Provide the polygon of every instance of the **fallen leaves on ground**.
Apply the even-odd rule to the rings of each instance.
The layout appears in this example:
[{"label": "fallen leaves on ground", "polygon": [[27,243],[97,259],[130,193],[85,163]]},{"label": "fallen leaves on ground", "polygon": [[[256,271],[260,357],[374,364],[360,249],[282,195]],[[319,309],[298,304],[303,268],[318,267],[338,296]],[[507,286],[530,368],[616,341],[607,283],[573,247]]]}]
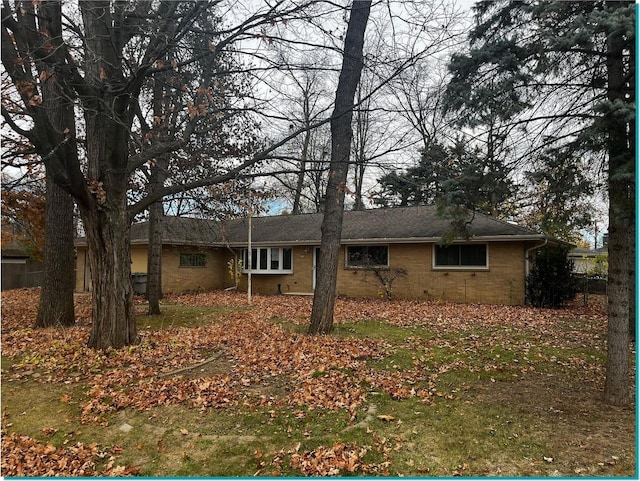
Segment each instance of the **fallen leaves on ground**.
[{"label": "fallen leaves on ground", "polygon": [[[115,465],[115,459],[111,454],[110,449],[101,451],[96,443],[85,445],[81,443],[57,448],[51,444],[43,443],[26,436],[20,436],[14,433],[2,438],[2,475],[15,477],[32,476],[131,476],[139,474],[139,468]],[[99,469],[98,465],[104,459],[108,460],[106,466]]]},{"label": "fallen leaves on ground", "polygon": [[[371,448],[370,446],[360,446],[339,442],[330,447],[319,446],[313,450],[300,453],[291,451],[289,466],[299,471],[306,476],[335,476],[355,474],[371,474],[389,476],[388,468],[390,462],[374,463],[367,463],[362,460]],[[274,459],[281,459],[283,455],[279,453]]]},{"label": "fallen leaves on ground", "polygon": [[[195,328],[172,328],[155,331],[142,331],[143,343],[116,351],[95,351],[85,346],[90,328],[81,322],[77,327],[38,329],[28,326],[16,328],[27,321],[17,306],[37,306],[37,288],[3,292],[2,314],[3,322],[2,350],[4,355],[19,359],[5,375],[11,380],[37,375],[38,382],[89,382],[89,399],[81,406],[86,420],[100,421],[103,414],[130,407],[141,409],[167,404],[184,404],[204,409],[238,405],[288,405],[348,410],[351,417],[367,396],[361,381],[398,399],[417,396],[426,400],[435,395],[443,395],[436,388],[437,375],[459,368],[500,372],[506,369],[530,369],[538,359],[527,357],[531,337],[553,346],[560,338],[567,348],[580,347],[590,332],[601,333],[605,318],[603,306],[582,306],[578,304],[564,310],[536,309],[522,307],[447,304],[430,302],[338,299],[335,322],[379,319],[398,326],[427,326],[439,333],[471,331],[454,345],[445,339],[407,336],[404,344],[417,355],[412,369],[369,369],[367,361],[384,359],[393,352],[392,346],[383,340],[314,336],[288,332],[278,323],[269,320],[276,318],[301,323],[306,321],[312,301],[305,297],[281,296],[254,296],[253,308],[232,311],[210,324]],[[457,358],[448,363],[430,366],[430,351],[435,348],[457,352],[478,352],[491,345],[516,352],[523,359],[500,358],[474,359],[474,365]],[[171,297],[171,302],[195,306],[246,306],[246,299],[240,293],[212,292]],[[195,372],[190,375],[167,375],[206,361],[213,351],[221,354],[229,365],[228,372],[200,377]],[[287,378],[288,385],[282,397],[268,397],[256,390],[255,386],[271,382],[278,377]],[[569,356],[557,362],[579,366],[584,360]],[[88,305],[87,296],[76,296],[78,305]],[[563,324],[563,317],[575,320],[573,325]],[[487,335],[474,333],[483,328],[487,329]],[[596,344],[605,344],[594,335]],[[528,330],[530,336],[517,336]]]},{"label": "fallen leaves on ground", "polygon": [[[297,324],[307,324],[312,302],[308,297],[280,296],[253,296],[253,306],[247,309],[245,296],[239,293],[214,292],[167,297],[168,302],[187,305],[239,307],[200,327],[142,330],[142,343],[118,350],[96,351],[85,347],[89,334],[90,296],[75,296],[78,324],[70,328],[34,329],[39,289],[21,289],[2,293],[2,353],[16,361],[4,374],[3,382],[30,378],[41,383],[80,383],[89,386],[85,399],[79,400],[83,422],[107,423],[107,414],[128,408],[144,410],[157,406],[179,404],[202,410],[239,406],[302,407],[346,411],[353,422],[370,392],[381,391],[396,399],[415,397],[428,404],[437,396],[452,396],[438,388],[438,375],[453,369],[483,370],[496,373],[511,369],[514,375],[535,368],[535,362],[550,361],[541,354],[540,344],[571,349],[589,346],[604,349],[604,339],[599,338],[606,319],[602,301],[583,306],[580,302],[560,310],[502,306],[468,305],[432,302],[337,299],[335,323],[379,320],[407,329],[407,338],[395,346],[383,339],[344,338],[337,336],[313,336],[287,331],[277,319]],[[3,475],[62,475],[135,474],[125,468],[109,466],[99,473],[96,469],[97,446],[55,447],[16,435],[3,435]],[[355,472],[384,474],[384,465],[368,465],[361,460],[367,448],[341,444],[291,456],[291,466],[306,475],[335,475]],[[412,368],[370,368],[371,361],[384,361],[399,345],[415,353]],[[586,366],[578,355],[556,360],[573,368],[584,368],[586,376],[601,376],[600,367]],[[189,366],[205,366],[210,358],[225,364],[224,372],[203,374]],[[487,351],[489,345],[514,354],[505,360],[498,354],[478,360],[470,354]],[[449,363],[433,363],[431,353],[435,348],[456,354]],[[413,335],[411,329],[420,327],[439,334],[425,337]],[[446,333],[465,333],[454,341],[446,341]],[[262,388],[280,383],[283,389],[274,393]],[[536,350],[529,344],[536,339]]]}]

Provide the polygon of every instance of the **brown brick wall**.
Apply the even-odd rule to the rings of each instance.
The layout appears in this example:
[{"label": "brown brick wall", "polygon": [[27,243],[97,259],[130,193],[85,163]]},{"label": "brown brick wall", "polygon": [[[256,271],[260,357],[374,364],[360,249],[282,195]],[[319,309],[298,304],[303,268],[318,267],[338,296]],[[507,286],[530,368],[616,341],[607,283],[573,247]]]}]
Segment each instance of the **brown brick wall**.
[{"label": "brown brick wall", "polygon": [[[403,268],[408,275],[396,279],[392,286],[394,298],[453,301],[458,302],[514,305],[525,303],[525,244],[520,242],[494,242],[488,244],[489,270],[444,270],[432,268],[433,244],[393,244],[389,246],[389,268]],[[167,293],[221,289],[233,286],[234,282],[228,272],[227,262],[234,257],[228,249],[210,248],[206,249],[171,246],[164,246],[163,251],[163,291]],[[276,294],[279,283],[281,293],[312,293],[314,247],[297,246],[292,249],[293,275],[252,274],[252,292],[258,294]],[[383,295],[380,282],[372,271],[346,268],[344,262],[346,250],[341,248],[337,285],[337,294],[349,297],[379,297]],[[207,267],[179,267],[180,253],[191,253],[204,252],[207,257]],[[81,291],[84,284],[84,248],[78,248],[76,289]],[[146,272],[146,265],[142,261],[142,247],[136,246],[132,249],[132,272]],[[247,287],[247,275],[243,274],[238,288],[245,292]],[[385,276],[390,271],[381,271]]]},{"label": "brown brick wall", "polygon": [[[222,249],[214,248],[180,247],[176,246],[163,246],[163,259],[162,284],[164,293],[176,293],[188,291],[205,291],[225,288],[234,283],[227,272],[226,264],[228,251]],[[180,267],[180,253],[204,253],[206,257],[206,267]]]},{"label": "brown brick wall", "polygon": [[[173,246],[163,246],[162,288],[164,293],[176,293],[188,291],[201,291],[221,289],[234,284],[227,271],[226,258],[227,250],[214,248],[181,247]],[[147,246],[135,245],[131,249],[131,267],[132,273],[147,273]],[[86,247],[78,247],[76,265],[76,291],[88,290],[90,283],[89,279],[85,280],[85,265]],[[180,267],[180,253],[206,253],[206,267]]]},{"label": "brown brick wall", "polygon": [[[389,269],[400,268],[406,270],[407,276],[396,278],[392,285],[393,298],[453,301],[457,302],[512,305],[523,304],[525,299],[524,284],[525,280],[524,269],[525,244],[518,242],[495,242],[488,245],[489,269],[481,270],[433,269],[432,264],[433,244],[393,244],[389,246]],[[313,247],[293,247],[293,274],[289,275],[252,274],[252,292],[259,294],[276,294],[279,285],[282,293],[312,293]],[[338,271],[337,294],[349,297],[380,297],[384,295],[380,282],[371,270],[345,268],[345,249],[343,245],[340,254],[340,263]],[[246,291],[247,276],[243,274],[239,289]],[[381,271],[382,275],[388,275],[391,271]]]},{"label": "brown brick wall", "polygon": [[146,273],[147,269],[148,245],[131,245],[131,273]]},{"label": "brown brick wall", "polygon": [[[496,242],[488,244],[489,269],[482,270],[436,269],[432,267],[433,244],[393,244],[389,246],[389,269],[400,268],[406,270],[406,276],[396,278],[392,285],[393,298],[437,300],[472,303],[499,304],[524,304],[525,265],[524,260],[525,248],[522,243],[508,242]],[[384,295],[381,283],[372,271],[340,267],[338,278],[338,292],[349,297],[372,297]],[[392,271],[380,271],[382,275],[389,275]],[[344,247],[341,255],[342,263],[344,259]]]}]

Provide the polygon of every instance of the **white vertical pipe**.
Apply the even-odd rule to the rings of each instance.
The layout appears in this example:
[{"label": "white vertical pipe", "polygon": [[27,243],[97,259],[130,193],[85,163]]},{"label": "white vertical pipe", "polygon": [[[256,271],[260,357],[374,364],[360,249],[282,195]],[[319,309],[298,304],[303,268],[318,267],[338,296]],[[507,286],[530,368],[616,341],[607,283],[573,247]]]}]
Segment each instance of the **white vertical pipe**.
[{"label": "white vertical pipe", "polygon": [[248,304],[251,305],[252,303],[251,294],[252,296],[252,248],[252,202],[251,191],[249,191],[249,199],[248,222],[248,253],[247,257],[248,269],[248,277],[247,298]]}]

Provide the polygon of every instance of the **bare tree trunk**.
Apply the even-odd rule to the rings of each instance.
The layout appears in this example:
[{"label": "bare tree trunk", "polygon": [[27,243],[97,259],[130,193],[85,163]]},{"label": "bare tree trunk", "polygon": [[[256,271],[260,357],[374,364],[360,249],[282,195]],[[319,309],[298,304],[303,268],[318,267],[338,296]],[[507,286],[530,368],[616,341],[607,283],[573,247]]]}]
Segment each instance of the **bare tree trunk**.
[{"label": "bare tree trunk", "polygon": [[[630,284],[629,265],[634,237],[633,174],[633,152],[629,151],[626,117],[628,113],[623,107],[625,100],[625,73],[623,55],[624,43],[621,32],[611,32],[607,39],[607,66],[609,111],[604,119],[608,134],[607,145],[609,161],[608,184],[609,197],[608,298],[608,327],[606,376],[604,397],[607,403],[620,406],[629,404],[629,360],[630,356],[629,343]],[[610,8],[614,9],[622,6],[614,2]]]},{"label": "bare tree trunk", "polygon": [[[44,273],[42,281],[36,324],[37,327],[62,326],[72,326],[75,322],[74,304],[75,264],[74,237],[74,203],[70,194],[54,183],[53,174],[46,169],[45,239],[44,252]],[[59,132],[75,132],[74,109],[73,104],[66,99],[62,88],[55,80],[54,72],[43,65],[39,66],[45,74],[41,75],[43,104],[54,128]],[[59,19],[61,15],[60,5],[51,4],[46,7],[50,20],[47,25],[51,35],[59,34],[61,26],[55,19]],[[67,155],[78,155],[74,139],[67,138],[66,142],[74,147],[68,150]]]},{"label": "bare tree trunk", "polygon": [[90,267],[93,275],[93,304],[91,334],[87,346],[97,349],[118,348],[138,342],[134,312],[133,293],[131,278],[130,233],[130,221],[126,207],[118,210],[97,211],[92,215],[85,216],[84,221],[87,238]]},{"label": "bare tree trunk", "polygon": [[54,183],[51,177],[47,175],[46,184],[45,228],[44,263],[44,273],[41,286],[39,304],[36,322],[36,327],[70,326],[75,323],[73,292],[75,282],[75,262],[73,220],[73,201],[70,195]]},{"label": "bare tree trunk", "polygon": [[297,181],[292,212],[294,214],[299,214],[301,211],[301,202],[302,192],[304,185],[304,180],[306,173],[306,166],[307,162],[309,145],[311,137],[311,131],[307,130],[304,135],[303,147]]},{"label": "bare tree trunk", "polygon": [[[149,218],[147,270],[146,296],[149,303],[148,315],[157,315],[161,314],[159,302],[162,296],[162,225],[164,212],[162,198],[149,207]],[[169,96],[165,92],[164,86],[168,83],[166,74],[157,74],[154,80],[153,93],[153,102],[154,118],[160,119],[158,135],[160,141],[166,141],[169,127],[169,108],[167,104]],[[161,154],[152,165],[149,186],[149,194],[152,195],[163,187],[167,174],[168,159],[166,154]]]},{"label": "bare tree trunk", "polygon": [[[637,252],[636,251],[636,230],[637,228],[635,214],[631,218],[632,226],[631,231],[634,235],[631,236],[630,243],[630,253],[628,258],[629,286],[629,330],[630,340],[636,342],[636,283],[635,279],[636,269],[635,265]],[[629,98],[628,102],[632,105],[635,105],[636,99],[636,83],[635,70],[636,48],[635,41],[631,41],[630,56],[630,75],[626,85]],[[629,153],[632,157],[636,152],[636,125],[635,118],[628,122]],[[634,206],[638,206],[634,184],[630,190],[632,211]]]},{"label": "bare tree trunk", "polygon": [[[129,183],[129,174],[126,167],[128,156],[128,131],[126,122],[118,122],[118,116],[111,112],[107,116],[95,108],[86,111],[88,169],[87,174],[90,192],[95,200],[91,206],[79,205],[86,232],[89,263],[92,275],[93,296],[91,333],[87,346],[97,349],[118,348],[137,343],[136,325],[131,275],[130,216],[127,206],[127,191]],[[111,99],[117,112],[121,111],[118,102],[124,102],[122,98]]]},{"label": "bare tree trunk", "polygon": [[367,23],[372,1],[355,1],[352,5],[345,41],[342,67],[336,93],[335,105],[331,123],[332,149],[325,209],[321,229],[320,264],[313,302],[309,334],[325,334],[331,332],[333,327],[333,314],[335,302],[338,263],[344,207],[344,203],[352,136],[351,123],[352,119],[355,93],[361,76],[364,38]]},{"label": "bare tree trunk", "polygon": [[[629,341],[634,342],[636,341],[636,285],[635,277],[636,271],[635,265],[637,252],[636,251],[636,228],[635,217],[631,217],[631,224],[632,224],[628,230],[629,235],[626,239],[629,244],[628,247],[629,251],[627,259],[628,285],[629,307],[629,320],[628,324],[629,334]],[[635,189],[632,189],[632,205],[636,205],[635,198]]]},{"label": "bare tree trunk", "polygon": [[147,273],[146,296],[149,303],[148,310],[148,315],[157,315],[161,314],[160,305],[159,303],[162,296],[162,225],[164,213],[162,201],[156,201],[149,209],[149,235]]},{"label": "bare tree trunk", "polygon": [[369,127],[369,120],[370,118],[368,110],[369,102],[363,105],[362,97],[361,86],[357,93],[358,97],[358,103],[360,106],[357,112],[355,121],[357,131],[355,143],[354,176],[354,203],[353,210],[364,210],[365,206],[362,197],[364,177],[367,162],[365,149],[367,141],[367,134]]},{"label": "bare tree trunk", "polygon": [[615,219],[615,214],[611,211],[615,206],[614,202],[610,200],[609,246],[608,295],[608,322],[605,397],[606,402],[613,405],[626,405],[629,401],[629,314],[630,302],[628,266],[629,246],[632,235],[630,230]]}]

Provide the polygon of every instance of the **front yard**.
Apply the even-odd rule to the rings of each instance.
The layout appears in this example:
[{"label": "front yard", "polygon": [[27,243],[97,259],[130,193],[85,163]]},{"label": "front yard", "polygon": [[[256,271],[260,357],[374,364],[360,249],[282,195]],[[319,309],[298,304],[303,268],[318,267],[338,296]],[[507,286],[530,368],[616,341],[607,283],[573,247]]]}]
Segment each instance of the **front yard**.
[{"label": "front yard", "polygon": [[635,476],[635,408],[618,409],[600,403],[606,352],[606,322],[604,299],[593,296],[586,308],[579,303],[562,310],[417,302],[338,299],[335,330],[332,336],[310,337],[305,334],[312,300],[306,296],[254,297],[250,307],[242,294],[217,292],[165,298],[162,316],[148,317],[140,300],[138,323],[142,344],[118,351],[98,352],[87,349],[90,298],[77,296],[77,328],[34,330],[38,289],[2,292],[2,472],[4,476],[52,475],[237,476],[365,475],[370,476]]}]

